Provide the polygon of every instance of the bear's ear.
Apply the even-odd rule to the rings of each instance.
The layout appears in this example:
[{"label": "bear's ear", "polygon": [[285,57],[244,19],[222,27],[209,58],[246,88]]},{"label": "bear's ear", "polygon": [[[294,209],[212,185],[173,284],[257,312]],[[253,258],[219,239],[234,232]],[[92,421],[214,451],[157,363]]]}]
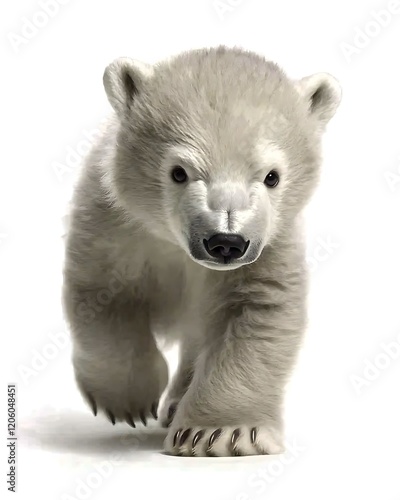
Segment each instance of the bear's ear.
[{"label": "bear's ear", "polygon": [[341,101],[341,88],[338,82],[334,77],[327,73],[318,73],[301,79],[297,84],[297,88],[300,93],[307,102],[309,107],[309,112],[313,115],[320,121],[325,124],[333,117]]},{"label": "bear's ear", "polygon": [[147,80],[152,74],[152,66],[129,58],[118,58],[106,67],[103,78],[103,81],[109,102],[118,114],[125,114],[130,108],[136,95],[141,91]]}]

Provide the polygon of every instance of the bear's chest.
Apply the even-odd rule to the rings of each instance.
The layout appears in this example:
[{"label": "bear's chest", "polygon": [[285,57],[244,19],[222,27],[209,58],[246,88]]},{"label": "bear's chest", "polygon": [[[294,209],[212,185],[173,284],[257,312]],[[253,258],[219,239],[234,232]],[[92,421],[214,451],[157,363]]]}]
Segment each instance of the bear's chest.
[{"label": "bear's chest", "polygon": [[149,283],[148,294],[151,311],[152,323],[155,329],[164,335],[173,336],[176,328],[180,329],[179,325],[186,322],[193,322],[200,313],[202,306],[204,294],[204,283],[205,277],[204,268],[181,256],[179,259],[167,258],[152,265]]}]

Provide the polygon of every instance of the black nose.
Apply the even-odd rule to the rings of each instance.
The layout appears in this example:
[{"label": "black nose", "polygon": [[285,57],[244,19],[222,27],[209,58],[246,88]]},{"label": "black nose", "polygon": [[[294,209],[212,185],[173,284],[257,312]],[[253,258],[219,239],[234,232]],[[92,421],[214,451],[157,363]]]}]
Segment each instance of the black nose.
[{"label": "black nose", "polygon": [[244,255],[249,245],[249,241],[246,242],[240,235],[232,234],[217,234],[208,239],[209,240],[204,239],[204,245],[207,251],[212,257],[217,258],[226,262],[227,260],[240,258]]}]

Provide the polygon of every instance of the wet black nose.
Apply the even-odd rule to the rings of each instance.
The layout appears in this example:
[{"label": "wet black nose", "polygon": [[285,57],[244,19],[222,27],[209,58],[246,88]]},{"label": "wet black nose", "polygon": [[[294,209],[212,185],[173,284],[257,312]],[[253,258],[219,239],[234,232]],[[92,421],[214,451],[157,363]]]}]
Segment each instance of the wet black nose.
[{"label": "wet black nose", "polygon": [[208,239],[209,240],[204,239],[204,245],[208,253],[213,257],[224,261],[232,259],[236,259],[242,257],[246,252],[250,242],[244,240],[244,238],[239,235],[233,234],[217,234]]}]

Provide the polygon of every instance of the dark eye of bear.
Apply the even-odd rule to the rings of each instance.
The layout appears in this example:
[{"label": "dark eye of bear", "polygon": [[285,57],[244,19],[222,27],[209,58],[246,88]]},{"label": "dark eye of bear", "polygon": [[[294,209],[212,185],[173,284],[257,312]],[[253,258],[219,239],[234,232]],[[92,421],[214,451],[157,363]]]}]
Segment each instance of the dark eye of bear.
[{"label": "dark eye of bear", "polygon": [[265,185],[268,187],[273,188],[277,186],[279,182],[279,176],[277,172],[273,170],[272,171],[268,173],[264,181]]},{"label": "dark eye of bear", "polygon": [[175,182],[180,183],[182,183],[186,181],[187,180],[187,176],[186,172],[182,167],[178,166],[176,166],[172,171],[172,178]]}]

